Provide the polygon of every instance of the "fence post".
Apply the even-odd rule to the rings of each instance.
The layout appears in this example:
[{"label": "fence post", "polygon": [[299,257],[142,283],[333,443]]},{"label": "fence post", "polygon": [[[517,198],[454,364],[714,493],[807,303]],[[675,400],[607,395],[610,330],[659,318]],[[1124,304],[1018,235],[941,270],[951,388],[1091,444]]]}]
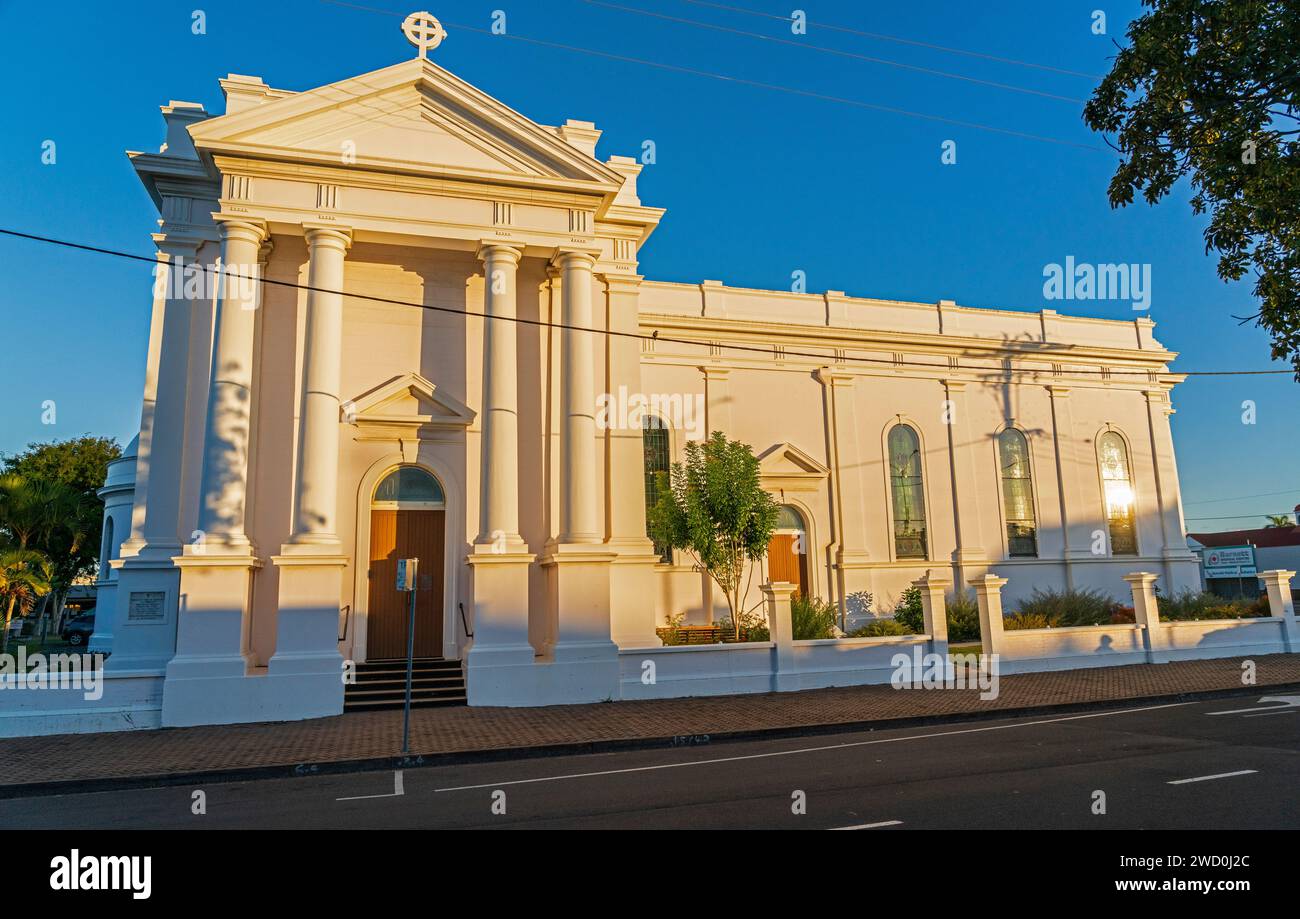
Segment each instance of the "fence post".
[{"label": "fence post", "polygon": [[924,630],[931,638],[931,653],[941,656],[946,656],[948,649],[948,632],[946,614],[945,594],[952,583],[951,577],[941,569],[931,569],[922,577],[912,583],[920,592],[924,621]]},{"label": "fence post", "polygon": [[1258,573],[1257,577],[1264,583],[1267,592],[1271,616],[1282,619],[1285,648],[1289,652],[1300,652],[1300,630],[1298,626],[1290,582],[1296,575],[1295,571],[1278,569]]},{"label": "fence post", "polygon": [[1144,630],[1143,639],[1149,663],[1156,663],[1166,645],[1165,632],[1161,626],[1155,587],[1158,575],[1148,572],[1135,572],[1122,577],[1130,585],[1136,624]]},{"label": "fence post", "polygon": [[1003,643],[1003,615],[1001,589],[1007,583],[1007,579],[991,574],[987,574],[967,581],[976,591],[980,621],[982,652],[990,660],[996,655],[1000,655]]},{"label": "fence post", "polygon": [[785,582],[762,584],[760,588],[764,598],[768,621],[770,638],[775,647],[773,682],[774,691],[792,691],[800,688],[794,662],[792,626],[791,598],[798,586]]}]

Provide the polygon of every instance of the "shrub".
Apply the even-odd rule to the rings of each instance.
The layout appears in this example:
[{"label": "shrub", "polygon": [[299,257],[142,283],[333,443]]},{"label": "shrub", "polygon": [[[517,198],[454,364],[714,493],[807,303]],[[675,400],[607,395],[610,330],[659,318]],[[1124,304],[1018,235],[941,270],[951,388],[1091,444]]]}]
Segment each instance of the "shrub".
[{"label": "shrub", "polygon": [[1113,622],[1117,605],[1114,600],[1098,591],[1090,589],[1058,591],[1054,589],[1035,588],[1030,597],[1020,603],[1018,613],[1027,616],[1040,617],[1048,622],[1050,627],[1066,627],[1109,624]]},{"label": "shrub", "polygon": [[897,636],[915,634],[896,620],[886,619],[878,619],[867,623],[850,633],[849,637],[854,638]]},{"label": "shrub", "polygon": [[1022,630],[1051,628],[1052,624],[1044,615],[1037,613],[1029,613],[1021,612],[1004,618],[1004,630]]},{"label": "shrub", "polygon": [[796,593],[792,599],[791,610],[793,640],[832,639],[838,611],[835,605],[823,602],[818,598],[808,598]]},{"label": "shrub", "polygon": [[976,641],[981,639],[978,605],[973,596],[963,591],[949,597],[946,602],[947,611],[948,637],[950,643]]},{"label": "shrub", "polygon": [[893,619],[907,630],[906,634],[924,634],[924,620],[920,589],[911,585],[900,594],[893,611]]},{"label": "shrub", "polygon": [[1173,597],[1158,596],[1159,615],[1163,620],[1178,621],[1217,620],[1247,618],[1269,615],[1266,596],[1252,601],[1227,599],[1211,593],[1187,590]]},{"label": "shrub", "polygon": [[740,613],[739,629],[735,628],[730,617],[720,620],[715,624],[724,629],[722,639],[723,643],[770,641],[769,627],[766,616],[755,608],[749,611]]}]

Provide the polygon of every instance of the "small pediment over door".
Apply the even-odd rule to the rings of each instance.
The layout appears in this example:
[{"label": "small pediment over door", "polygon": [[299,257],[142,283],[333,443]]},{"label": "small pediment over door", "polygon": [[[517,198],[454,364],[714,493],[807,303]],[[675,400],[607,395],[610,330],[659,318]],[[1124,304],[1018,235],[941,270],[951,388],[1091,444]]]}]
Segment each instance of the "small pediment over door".
[{"label": "small pediment over door", "polygon": [[787,442],[774,445],[758,456],[762,486],[769,491],[815,491],[829,475],[829,469],[809,454]]},{"label": "small pediment over door", "polygon": [[441,439],[446,433],[464,429],[474,422],[476,414],[463,403],[417,373],[408,373],[397,376],[375,388],[340,404],[341,422],[357,427],[357,440],[408,441],[426,439]]}]

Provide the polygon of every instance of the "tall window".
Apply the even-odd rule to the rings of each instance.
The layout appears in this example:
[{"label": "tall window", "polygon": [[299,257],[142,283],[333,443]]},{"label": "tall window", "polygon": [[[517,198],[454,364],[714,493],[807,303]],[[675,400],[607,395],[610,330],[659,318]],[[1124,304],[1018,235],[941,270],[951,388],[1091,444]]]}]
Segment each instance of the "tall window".
[{"label": "tall window", "polygon": [[[650,508],[658,502],[659,494],[658,473],[668,473],[670,466],[670,454],[668,430],[662,419],[654,415],[642,415],[643,434],[645,493],[645,504],[648,517]],[[656,543],[654,548],[664,563],[671,563],[672,559],[671,549]]]},{"label": "tall window", "polygon": [[1029,453],[1027,441],[1023,433],[1013,428],[1007,428],[998,437],[998,446],[1007,532],[1008,552],[1011,557],[1037,557],[1036,527]]},{"label": "tall window", "polygon": [[1138,555],[1135,526],[1135,494],[1131,480],[1129,459],[1123,438],[1117,432],[1109,431],[1099,437],[1098,446],[1112,555]]},{"label": "tall window", "polygon": [[925,559],[927,554],[925,504],[919,438],[910,426],[900,424],[891,430],[888,441],[894,526],[895,556],[900,559]]}]

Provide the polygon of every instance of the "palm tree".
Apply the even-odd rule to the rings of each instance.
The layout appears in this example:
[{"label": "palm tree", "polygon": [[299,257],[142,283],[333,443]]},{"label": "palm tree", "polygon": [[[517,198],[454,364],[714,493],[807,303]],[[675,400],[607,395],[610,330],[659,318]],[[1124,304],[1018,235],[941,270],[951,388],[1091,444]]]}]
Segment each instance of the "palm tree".
[{"label": "palm tree", "polygon": [[1287,514],[1281,515],[1267,515],[1266,518],[1269,522],[1266,524],[1266,528],[1290,528],[1294,526],[1293,518]]},{"label": "palm tree", "polygon": [[51,588],[51,567],[47,558],[38,552],[19,548],[0,552],[0,602],[3,606],[3,631],[0,640],[0,653],[7,651],[10,623],[15,610],[25,614],[30,611],[37,598],[48,593]]}]

